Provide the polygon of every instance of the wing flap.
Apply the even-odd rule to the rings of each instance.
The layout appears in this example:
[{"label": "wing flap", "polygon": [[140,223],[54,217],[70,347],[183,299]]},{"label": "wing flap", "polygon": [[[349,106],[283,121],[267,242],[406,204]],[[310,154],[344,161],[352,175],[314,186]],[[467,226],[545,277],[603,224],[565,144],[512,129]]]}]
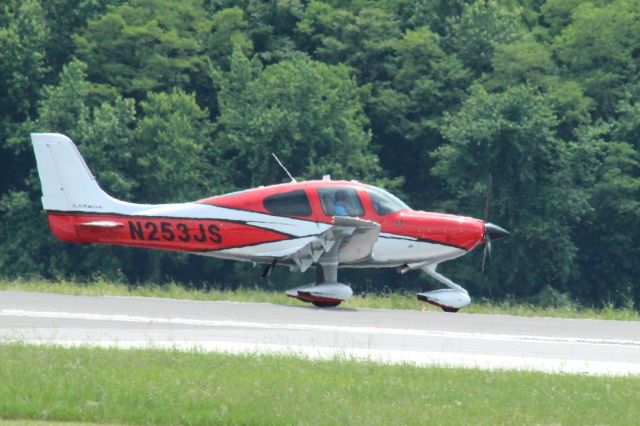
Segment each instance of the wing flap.
[{"label": "wing flap", "polygon": [[306,271],[309,267],[318,262],[337,246],[339,263],[355,263],[363,261],[370,257],[375,243],[379,237],[380,225],[374,222],[357,218],[336,216],[332,227],[320,234],[316,238],[284,257],[284,259],[293,261],[302,272]]},{"label": "wing flap", "polygon": [[363,261],[371,257],[373,247],[379,236],[380,228],[380,224],[370,221],[361,219],[346,217],[335,217],[335,227],[339,227],[350,228],[352,231],[342,239],[339,251],[339,261],[342,263],[355,263]]}]

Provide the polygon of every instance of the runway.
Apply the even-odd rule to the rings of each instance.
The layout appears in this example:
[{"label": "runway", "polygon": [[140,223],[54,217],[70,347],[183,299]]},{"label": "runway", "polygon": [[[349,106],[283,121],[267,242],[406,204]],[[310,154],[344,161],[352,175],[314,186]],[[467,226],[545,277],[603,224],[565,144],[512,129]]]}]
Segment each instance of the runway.
[{"label": "runway", "polygon": [[331,309],[251,303],[207,302],[135,297],[95,297],[7,291],[0,293],[0,341],[9,342],[21,341],[36,344],[83,345],[134,348],[140,347],[190,349],[236,353],[283,353],[321,359],[338,357],[388,363],[410,363],[423,366],[457,366],[487,369],[520,369],[560,373],[575,373],[597,375],[640,375],[640,322],[560,319],[395,310],[357,309],[341,308]]}]

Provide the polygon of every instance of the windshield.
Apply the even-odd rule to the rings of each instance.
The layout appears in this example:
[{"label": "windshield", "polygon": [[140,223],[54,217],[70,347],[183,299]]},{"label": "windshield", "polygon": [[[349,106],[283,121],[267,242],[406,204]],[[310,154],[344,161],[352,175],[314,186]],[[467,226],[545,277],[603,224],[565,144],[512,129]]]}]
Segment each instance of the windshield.
[{"label": "windshield", "polygon": [[380,215],[385,215],[409,208],[405,203],[395,196],[386,191],[376,187],[368,186],[367,189],[375,210]]}]

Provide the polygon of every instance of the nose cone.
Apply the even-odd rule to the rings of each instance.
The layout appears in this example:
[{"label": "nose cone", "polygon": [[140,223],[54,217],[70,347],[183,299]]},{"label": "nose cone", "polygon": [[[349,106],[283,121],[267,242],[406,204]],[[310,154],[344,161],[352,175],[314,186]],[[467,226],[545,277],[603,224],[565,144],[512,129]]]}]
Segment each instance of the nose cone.
[{"label": "nose cone", "polygon": [[484,226],[485,228],[485,238],[488,237],[491,241],[496,240],[505,236],[509,234],[509,232],[497,225],[490,223],[486,222]]}]

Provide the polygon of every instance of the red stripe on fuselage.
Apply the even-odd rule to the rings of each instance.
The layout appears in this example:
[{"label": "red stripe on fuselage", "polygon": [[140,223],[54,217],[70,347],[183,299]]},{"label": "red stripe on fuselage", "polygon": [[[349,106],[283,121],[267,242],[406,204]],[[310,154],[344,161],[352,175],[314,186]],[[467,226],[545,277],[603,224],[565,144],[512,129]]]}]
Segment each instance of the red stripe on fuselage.
[{"label": "red stripe on fuselage", "polygon": [[[209,219],[174,218],[83,213],[55,212],[48,212],[49,225],[54,235],[62,241],[121,245],[187,252],[208,251],[219,250],[285,240],[291,238],[281,233],[240,223]],[[83,227],[82,223],[106,220],[124,225],[116,228]]]}]

